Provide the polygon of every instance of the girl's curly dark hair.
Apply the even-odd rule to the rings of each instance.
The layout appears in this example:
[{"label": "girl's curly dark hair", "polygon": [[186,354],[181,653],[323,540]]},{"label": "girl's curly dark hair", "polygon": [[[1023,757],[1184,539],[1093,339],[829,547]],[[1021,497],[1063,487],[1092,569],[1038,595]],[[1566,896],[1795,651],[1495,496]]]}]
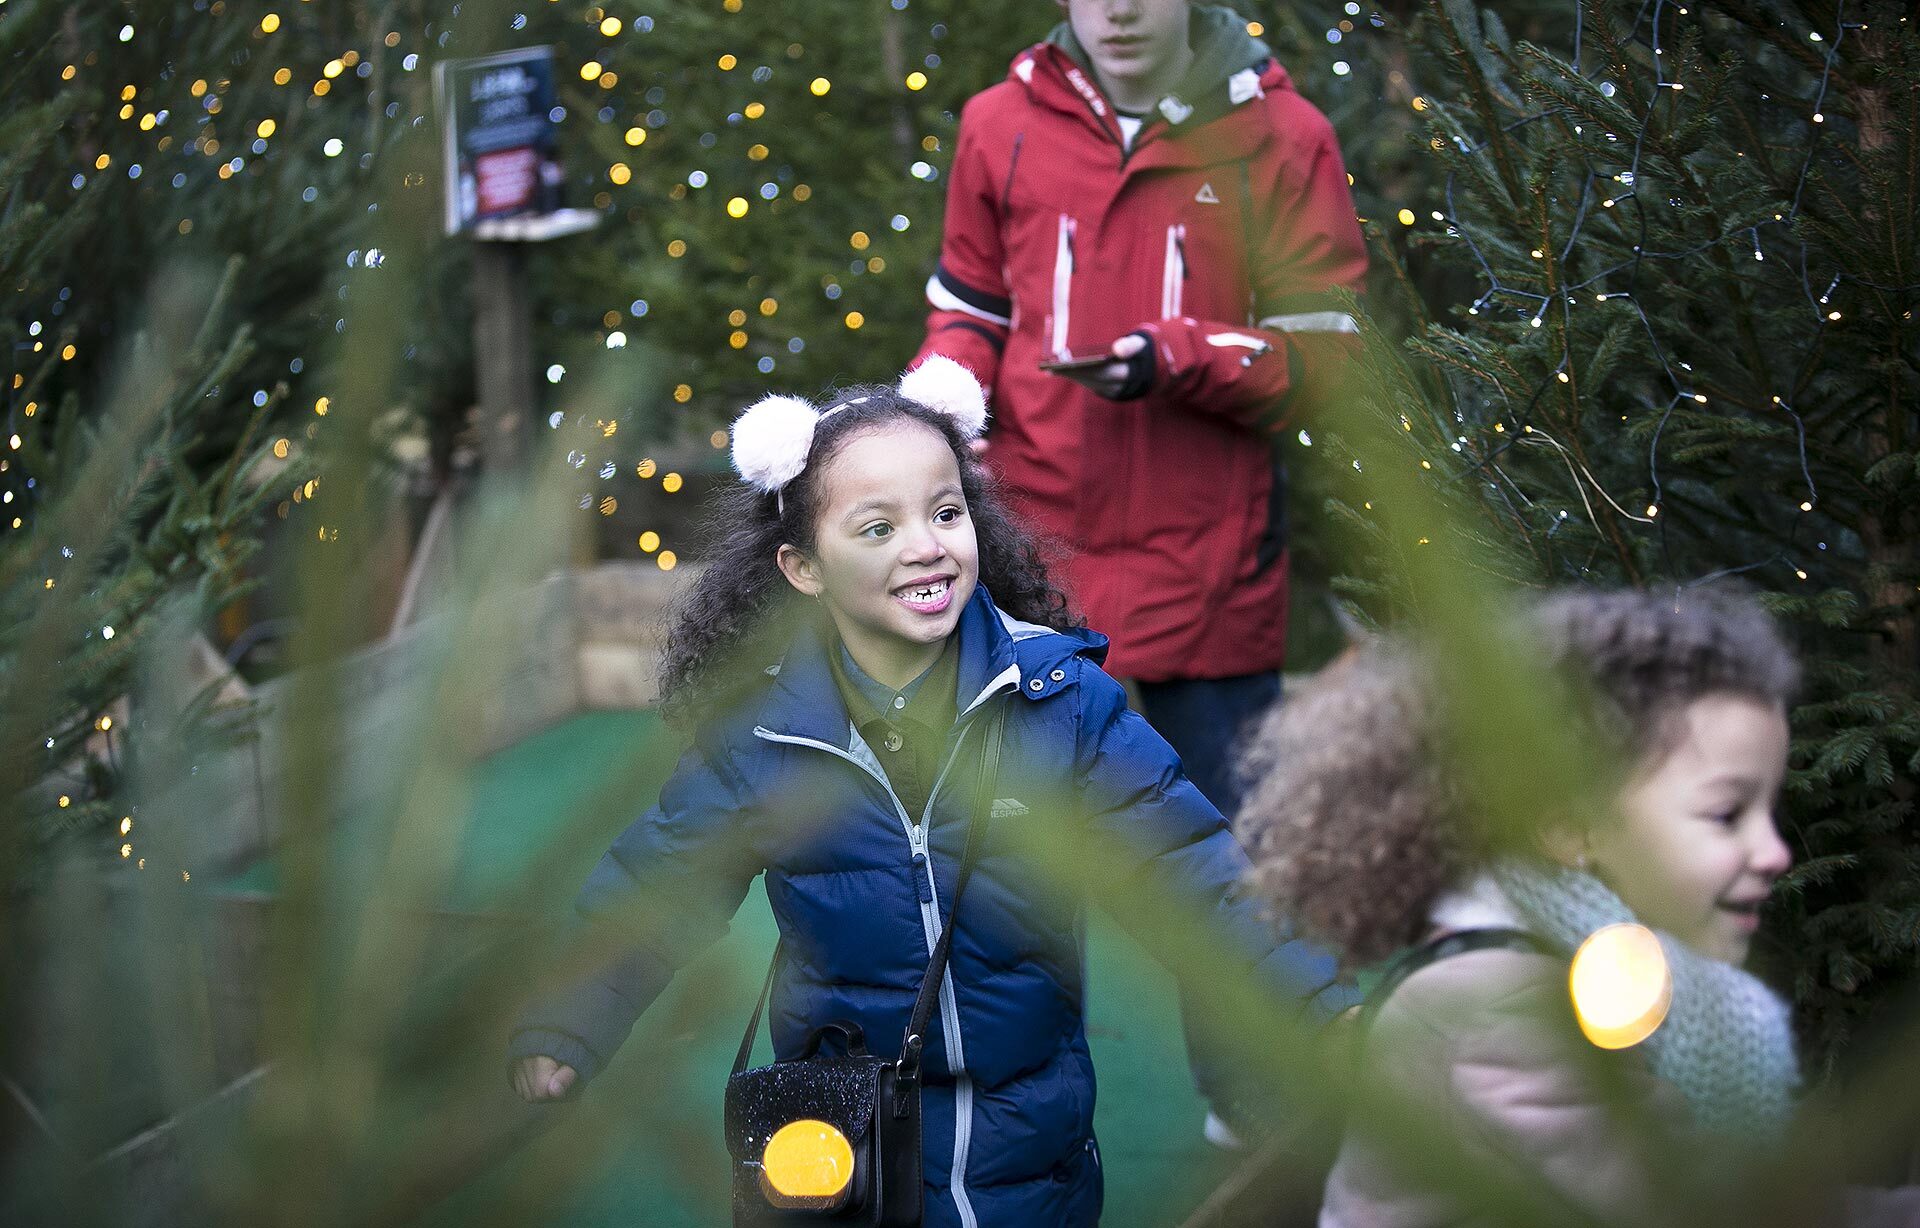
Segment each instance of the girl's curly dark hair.
[{"label": "girl's curly dark hair", "polygon": [[[1355,963],[1373,962],[1419,940],[1437,896],[1460,883],[1510,838],[1487,823],[1469,785],[1449,769],[1458,761],[1447,737],[1450,717],[1428,655],[1402,639],[1384,638],[1362,646],[1269,714],[1248,744],[1242,763],[1250,786],[1235,825],[1254,863],[1253,882],[1274,910]],[[1570,590],[1548,595],[1526,608],[1516,641],[1538,645],[1547,668],[1566,683],[1581,733],[1639,766],[1657,763],[1672,746],[1673,723],[1688,704],[1707,695],[1730,693],[1784,706],[1798,687],[1798,665],[1769,617],[1750,596],[1722,587],[1678,592]]]},{"label": "girl's curly dark hair", "polygon": [[1011,517],[993,480],[950,418],[885,386],[857,386],[838,391],[836,403],[845,406],[818,422],[803,471],[782,490],[779,500],[740,481],[723,491],[712,506],[705,569],[673,608],[661,664],[662,713],[671,724],[684,729],[735,703],[763,677],[766,666],[778,660],[801,622],[818,617],[814,604],[793,589],[775,563],[779,547],[786,543],[807,554],[814,549],[823,482],[834,458],[857,433],[910,420],[936,432],[953,452],[979,547],[979,580],[999,608],[1024,621],[1063,629],[1080,624],[1065,593],[1052,582],[1039,542]]}]

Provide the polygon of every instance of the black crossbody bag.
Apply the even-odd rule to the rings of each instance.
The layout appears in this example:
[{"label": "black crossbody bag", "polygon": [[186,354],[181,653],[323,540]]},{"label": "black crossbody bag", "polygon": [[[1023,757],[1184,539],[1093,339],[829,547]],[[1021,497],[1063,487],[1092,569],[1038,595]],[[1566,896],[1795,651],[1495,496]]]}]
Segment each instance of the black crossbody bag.
[{"label": "black crossbody bag", "polygon": [[[798,1057],[749,1070],[747,1066],[781,955],[778,949],[734,1063],[725,1096],[725,1137],[732,1163],[732,1211],[735,1228],[800,1228],[804,1225],[845,1225],[866,1228],[919,1228],[923,1215],[921,1061],[927,1027],[944,978],[960,903],[978,856],[990,815],[997,776],[1004,714],[996,711],[985,724],[973,816],[947,922],[932,952],[896,1060],[875,1056],[867,1051],[863,1029],[851,1021],[832,1021],[814,1029]],[[845,1056],[819,1056],[822,1040],[836,1032],[844,1044]]]}]

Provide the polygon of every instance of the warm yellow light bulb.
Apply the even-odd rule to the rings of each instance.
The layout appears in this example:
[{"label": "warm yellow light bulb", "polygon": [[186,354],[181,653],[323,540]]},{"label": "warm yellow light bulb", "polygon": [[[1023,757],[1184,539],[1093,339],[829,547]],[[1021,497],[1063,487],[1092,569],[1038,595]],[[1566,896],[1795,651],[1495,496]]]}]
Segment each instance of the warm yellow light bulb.
[{"label": "warm yellow light bulb", "polygon": [[779,1128],[768,1141],[762,1157],[762,1177],[770,1201],[783,1208],[829,1209],[842,1201],[853,1180],[854,1158],[850,1143],[842,1132],[821,1120],[803,1119]]},{"label": "warm yellow light bulb", "polygon": [[1591,1042],[1602,1049],[1625,1049],[1646,1040],[1666,1018],[1672,999],[1672,976],[1657,936],[1647,927],[1629,922],[1604,927],[1587,938],[1576,952],[1569,971],[1569,993],[1582,1031]]}]

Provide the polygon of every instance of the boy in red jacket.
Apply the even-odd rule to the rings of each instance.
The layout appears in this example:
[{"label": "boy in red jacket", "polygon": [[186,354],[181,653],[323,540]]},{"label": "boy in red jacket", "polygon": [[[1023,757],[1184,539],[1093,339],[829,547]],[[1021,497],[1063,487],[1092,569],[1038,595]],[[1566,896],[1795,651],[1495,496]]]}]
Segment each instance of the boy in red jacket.
[{"label": "boy in red jacket", "polygon": [[[923,350],[960,360],[990,389],[994,423],[986,455],[1019,510],[1074,550],[1067,570],[1081,609],[1113,641],[1109,672],[1138,681],[1148,719],[1179,752],[1190,777],[1229,818],[1240,801],[1228,753],[1243,724],[1277,698],[1286,627],[1287,562],[1274,436],[1328,386],[1357,341],[1357,327],[1329,291],[1360,285],[1365,249],[1333,131],[1234,11],[1177,0],[1059,0],[1068,20],[1013,60],[1009,76],[964,107],[952,169],[939,267],[926,288],[932,308]],[[1199,1060],[1195,1077],[1217,1107],[1232,1096]],[[1109,360],[1057,373],[1044,365],[1093,356]]]}]

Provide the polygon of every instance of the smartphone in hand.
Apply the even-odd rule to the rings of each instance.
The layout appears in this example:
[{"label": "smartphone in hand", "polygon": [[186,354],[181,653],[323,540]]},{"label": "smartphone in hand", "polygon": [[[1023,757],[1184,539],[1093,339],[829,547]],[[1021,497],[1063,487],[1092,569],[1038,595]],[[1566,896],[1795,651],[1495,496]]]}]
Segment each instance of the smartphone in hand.
[{"label": "smartphone in hand", "polygon": [[1097,372],[1111,364],[1124,361],[1108,353],[1098,355],[1041,361],[1038,365],[1041,370],[1051,373],[1069,375]]}]

